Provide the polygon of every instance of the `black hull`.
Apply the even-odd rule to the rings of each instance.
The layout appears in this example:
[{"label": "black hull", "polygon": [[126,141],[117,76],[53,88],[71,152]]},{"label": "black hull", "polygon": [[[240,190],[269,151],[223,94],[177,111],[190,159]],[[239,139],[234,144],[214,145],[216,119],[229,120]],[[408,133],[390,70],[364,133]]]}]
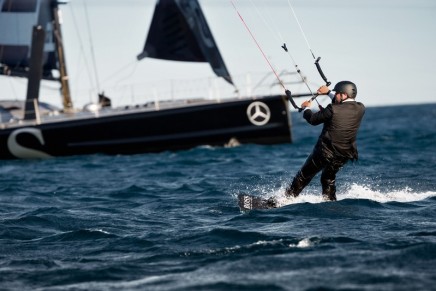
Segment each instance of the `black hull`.
[{"label": "black hull", "polygon": [[[133,154],[186,149],[201,145],[224,146],[232,137],[240,143],[273,144],[291,142],[290,114],[287,101],[281,95],[261,98],[237,100],[203,104],[187,105],[183,107],[169,108],[157,110],[144,109],[128,110],[114,110],[110,115],[102,111],[99,115],[84,117],[77,115],[57,121],[43,121],[39,124],[5,125],[0,130],[0,159],[35,158],[91,154],[99,153],[108,154]],[[258,112],[262,113],[251,122],[249,116]]]}]

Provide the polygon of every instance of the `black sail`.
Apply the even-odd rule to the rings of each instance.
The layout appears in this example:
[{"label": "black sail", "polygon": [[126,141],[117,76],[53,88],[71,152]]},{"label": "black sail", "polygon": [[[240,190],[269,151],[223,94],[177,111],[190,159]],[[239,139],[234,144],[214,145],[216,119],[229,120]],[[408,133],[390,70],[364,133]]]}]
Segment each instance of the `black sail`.
[{"label": "black sail", "polygon": [[53,15],[52,10],[58,1],[50,0],[0,0],[0,25],[1,29],[0,38],[0,74],[22,77],[28,77],[30,57],[32,34],[33,27],[39,25],[45,30],[46,34],[43,57],[43,68],[42,79],[54,80],[53,70],[58,70],[58,63],[56,58],[54,37],[53,34]]},{"label": "black sail", "polygon": [[138,57],[138,61],[146,57],[176,61],[197,62],[208,62],[217,76],[223,77],[227,81],[232,84],[232,80],[219,51],[200,6],[197,0],[159,0],[156,5],[148,36],[142,53]]}]

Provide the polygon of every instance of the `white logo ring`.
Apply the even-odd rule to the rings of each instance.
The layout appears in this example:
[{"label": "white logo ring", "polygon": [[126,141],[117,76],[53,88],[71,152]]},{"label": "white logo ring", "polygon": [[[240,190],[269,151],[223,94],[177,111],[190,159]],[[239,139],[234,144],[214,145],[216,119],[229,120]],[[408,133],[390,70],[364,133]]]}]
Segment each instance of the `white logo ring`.
[{"label": "white logo ring", "polygon": [[250,122],[257,126],[261,126],[266,124],[270,120],[271,114],[269,107],[264,103],[262,102],[257,101],[250,104],[247,109],[247,115]]}]

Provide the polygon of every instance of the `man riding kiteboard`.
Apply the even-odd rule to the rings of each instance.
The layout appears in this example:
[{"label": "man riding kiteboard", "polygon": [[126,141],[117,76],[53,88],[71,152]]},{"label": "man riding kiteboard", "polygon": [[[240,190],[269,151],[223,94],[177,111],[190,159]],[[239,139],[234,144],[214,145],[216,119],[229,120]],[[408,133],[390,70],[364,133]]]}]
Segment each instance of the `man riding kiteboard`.
[{"label": "man riding kiteboard", "polygon": [[336,201],[336,188],[335,184],[336,174],[345,163],[349,160],[353,161],[358,159],[358,152],[356,142],[356,136],[365,112],[365,107],[361,102],[356,102],[357,88],[355,84],[349,81],[341,81],[335,85],[333,94],[326,85],[322,86],[316,91],[320,95],[329,95],[333,102],[325,108],[315,113],[309,109],[311,103],[311,99],[302,103],[302,107],[304,111],[303,116],[309,124],[316,126],[323,123],[323,128],[318,140],[312,152],[294,178],[293,181],[286,189],[285,195],[288,197],[297,197],[301,192],[318,172],[322,171],[321,177],[322,193],[325,200]]}]

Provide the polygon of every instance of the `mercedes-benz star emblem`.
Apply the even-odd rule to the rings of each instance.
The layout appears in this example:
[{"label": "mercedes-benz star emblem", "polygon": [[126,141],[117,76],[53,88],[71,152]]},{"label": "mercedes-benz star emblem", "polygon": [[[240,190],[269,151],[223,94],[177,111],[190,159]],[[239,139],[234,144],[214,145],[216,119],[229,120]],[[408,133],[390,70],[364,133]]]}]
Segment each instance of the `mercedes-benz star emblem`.
[{"label": "mercedes-benz star emblem", "polygon": [[250,104],[247,109],[247,115],[250,122],[257,126],[261,126],[266,124],[270,120],[271,114],[269,107],[264,103],[262,102],[257,101]]}]

